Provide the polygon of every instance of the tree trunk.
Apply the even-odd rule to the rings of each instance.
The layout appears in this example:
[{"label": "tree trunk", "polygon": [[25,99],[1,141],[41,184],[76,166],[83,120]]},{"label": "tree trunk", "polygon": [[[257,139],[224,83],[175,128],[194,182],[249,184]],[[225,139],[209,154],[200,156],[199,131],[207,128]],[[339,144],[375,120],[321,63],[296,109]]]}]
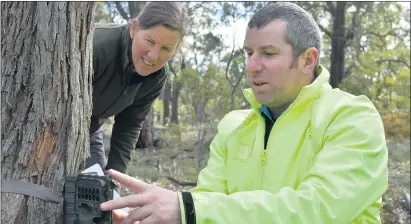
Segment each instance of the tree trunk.
[{"label": "tree trunk", "polygon": [[166,125],[170,116],[170,106],[171,90],[170,77],[168,77],[166,82],[164,91],[163,100],[163,112],[164,110],[163,117],[163,125]]},{"label": "tree trunk", "polygon": [[[92,47],[94,8],[94,2],[1,2],[1,18],[2,76],[1,81],[2,95],[1,118],[1,141],[2,145],[1,164],[2,179],[17,179],[44,186],[56,192],[62,192],[66,175],[79,172],[83,165],[89,150],[89,131],[92,103]],[[58,204],[43,201],[37,198],[11,193],[1,193],[1,222],[17,224],[30,223],[36,224],[63,223],[63,200]]]},{"label": "tree trunk", "polygon": [[154,110],[152,106],[146,118],[143,123],[141,131],[135,148],[138,149],[148,148],[152,148],[154,143],[153,138],[153,126]]},{"label": "tree trunk", "polygon": [[[178,116],[178,100],[180,92],[183,86],[182,83],[183,82],[176,77],[178,76],[175,76],[173,82],[171,102],[172,109],[171,120],[170,118],[171,123],[177,124],[179,123]],[[183,56],[182,55],[180,66],[181,71],[182,71],[187,68],[186,67],[185,57]],[[175,70],[173,73],[176,75]],[[172,66],[170,66],[170,69],[172,69]]]},{"label": "tree trunk", "polygon": [[171,120],[170,118],[171,123],[178,124],[178,99],[180,91],[182,87],[181,83],[178,81],[173,81],[175,82],[174,87],[172,93],[171,101],[172,105],[172,109]]},{"label": "tree trunk", "polygon": [[148,114],[148,115],[145,121],[146,130],[146,134],[145,139],[147,149],[148,148],[153,148],[153,132],[152,128],[153,124],[154,111],[153,107],[152,107]]},{"label": "tree trunk", "polygon": [[345,35],[345,14],[346,2],[341,2],[336,2],[336,6],[333,17],[334,17],[333,24],[332,41],[331,64],[331,72],[330,83],[333,88],[336,88],[341,82],[343,78],[344,72],[344,68],[345,46],[346,42]]}]

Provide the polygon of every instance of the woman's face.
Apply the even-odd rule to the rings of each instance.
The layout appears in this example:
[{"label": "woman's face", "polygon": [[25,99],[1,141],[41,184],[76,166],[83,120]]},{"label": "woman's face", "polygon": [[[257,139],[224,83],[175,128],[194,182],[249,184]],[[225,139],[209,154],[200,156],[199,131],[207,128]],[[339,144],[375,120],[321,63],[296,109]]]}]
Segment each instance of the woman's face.
[{"label": "woman's face", "polygon": [[181,39],[181,34],[177,31],[173,31],[167,28],[162,25],[157,25],[151,28],[147,29],[142,29],[138,27],[138,20],[134,19],[130,26],[130,35],[132,39],[132,58],[135,69],[138,74],[142,76],[147,76],[152,73],[162,68],[167,61],[173,56],[179,43]]}]

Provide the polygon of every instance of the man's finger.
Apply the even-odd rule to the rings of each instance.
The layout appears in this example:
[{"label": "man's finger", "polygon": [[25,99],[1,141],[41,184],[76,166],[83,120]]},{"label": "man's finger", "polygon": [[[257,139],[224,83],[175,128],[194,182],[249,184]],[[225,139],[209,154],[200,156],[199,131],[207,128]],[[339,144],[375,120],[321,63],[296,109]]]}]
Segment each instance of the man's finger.
[{"label": "man's finger", "polygon": [[152,187],[153,186],[149,184],[135,178],[131,177],[127,175],[112,169],[111,169],[107,171],[107,174],[117,181],[121,184],[131,189],[133,192],[138,193],[144,192]]},{"label": "man's finger", "polygon": [[117,209],[121,209],[127,207],[140,207],[150,202],[149,195],[147,194],[133,194],[135,195],[130,195],[119,198],[105,202],[100,205],[100,209],[104,211],[107,211]]},{"label": "man's finger", "polygon": [[112,211],[113,219],[113,223],[116,224],[120,224],[128,215],[128,213],[122,210],[114,210]]},{"label": "man's finger", "polygon": [[151,215],[149,216],[138,223],[139,224],[146,224],[159,223],[158,219],[157,221],[156,218],[153,216]]},{"label": "man's finger", "polygon": [[153,209],[151,205],[148,205],[135,209],[131,212],[129,214],[124,220],[124,223],[133,223],[137,221],[140,221],[150,216],[153,211]]}]

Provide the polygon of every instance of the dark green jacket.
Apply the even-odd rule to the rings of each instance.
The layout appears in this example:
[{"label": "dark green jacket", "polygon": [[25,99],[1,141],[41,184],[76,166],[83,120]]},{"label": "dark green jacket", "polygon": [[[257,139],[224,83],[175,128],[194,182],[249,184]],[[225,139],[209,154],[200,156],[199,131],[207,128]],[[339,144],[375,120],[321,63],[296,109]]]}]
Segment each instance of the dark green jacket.
[{"label": "dark green jacket", "polygon": [[135,147],[142,125],[150,109],[153,102],[160,94],[166,82],[167,76],[163,68],[148,76],[144,77],[135,72],[131,56],[131,40],[128,25],[106,24],[96,24],[95,29],[93,43],[93,67],[94,71],[93,80],[93,106],[90,129],[90,134],[98,130],[107,118],[113,116],[115,121],[110,142],[110,151],[107,164],[106,169],[115,169],[124,173],[130,160],[130,153]]}]

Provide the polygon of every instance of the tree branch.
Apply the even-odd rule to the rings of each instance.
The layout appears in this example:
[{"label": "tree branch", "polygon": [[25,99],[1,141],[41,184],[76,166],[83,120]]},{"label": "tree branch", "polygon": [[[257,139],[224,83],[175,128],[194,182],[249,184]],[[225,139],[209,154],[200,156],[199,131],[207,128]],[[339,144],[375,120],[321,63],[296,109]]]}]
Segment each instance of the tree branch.
[{"label": "tree branch", "polygon": [[344,71],[343,78],[344,78],[350,75],[351,72],[354,66],[352,63],[351,65],[347,67]]},{"label": "tree branch", "polygon": [[226,71],[225,69],[225,74],[226,78],[232,87],[234,87],[234,85],[231,81],[228,75],[228,73],[229,67],[233,57],[235,50],[235,37],[233,34],[233,47],[228,61],[227,62]]},{"label": "tree branch", "polygon": [[177,76],[176,72],[172,64],[172,60],[170,60],[167,62],[168,64],[169,69],[174,76]]},{"label": "tree branch", "polygon": [[129,21],[130,18],[121,5],[120,2],[115,1],[114,3],[115,3],[117,9],[122,17],[127,21]]},{"label": "tree branch", "polygon": [[354,38],[354,29],[359,25],[356,22],[357,17],[360,11],[359,9],[361,8],[362,4],[360,1],[359,3],[355,4],[356,9],[352,17],[351,25],[352,26],[348,28],[348,32],[346,34],[346,39],[348,40]]},{"label": "tree branch", "polygon": [[[299,5],[304,7],[305,9],[309,11],[313,11],[315,9],[320,7],[328,9],[327,11],[330,11],[329,7],[326,5],[321,4],[321,5],[316,2],[311,3],[305,2],[298,2]],[[322,31],[328,36],[331,38],[332,38],[332,33],[323,26],[321,25],[317,14],[313,14],[313,17],[314,19],[317,23],[321,31]]]},{"label": "tree branch", "polygon": [[317,23],[319,27],[325,34],[331,38],[332,38],[332,33],[324,27],[318,22]]},{"label": "tree branch", "polygon": [[178,180],[173,177],[169,176],[163,176],[166,178],[172,182],[172,183],[182,186],[196,186],[197,184],[197,182],[192,182],[182,181]]},{"label": "tree branch", "polygon": [[372,31],[368,31],[370,32],[365,33],[371,35],[378,37],[383,43],[385,47],[387,44],[386,39],[385,41],[386,37],[390,34],[388,33],[384,35],[376,33]]},{"label": "tree branch", "polygon": [[400,59],[383,59],[381,60],[376,60],[376,63],[379,64],[384,63],[382,62],[395,63],[399,63],[403,64],[409,68],[411,68],[409,64],[403,59],[402,60]]},{"label": "tree branch", "polygon": [[[246,77],[244,75],[240,75],[240,78],[238,79],[233,87],[234,87],[235,90],[239,85],[243,77]],[[245,60],[244,54],[242,54],[242,58],[244,59],[243,67],[244,65],[243,70],[244,68],[243,72],[244,70],[245,72],[245,63],[246,65]]]}]

